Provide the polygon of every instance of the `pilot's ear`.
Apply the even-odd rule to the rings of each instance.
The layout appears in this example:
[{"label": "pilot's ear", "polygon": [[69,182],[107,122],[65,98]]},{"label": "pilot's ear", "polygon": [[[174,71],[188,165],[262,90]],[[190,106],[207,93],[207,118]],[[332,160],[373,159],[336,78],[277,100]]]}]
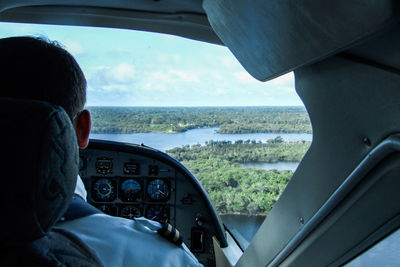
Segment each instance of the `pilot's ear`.
[{"label": "pilot's ear", "polygon": [[75,130],[79,148],[85,148],[88,146],[90,130],[91,130],[91,116],[89,111],[85,109],[84,108],[77,116],[73,122],[73,123]]}]

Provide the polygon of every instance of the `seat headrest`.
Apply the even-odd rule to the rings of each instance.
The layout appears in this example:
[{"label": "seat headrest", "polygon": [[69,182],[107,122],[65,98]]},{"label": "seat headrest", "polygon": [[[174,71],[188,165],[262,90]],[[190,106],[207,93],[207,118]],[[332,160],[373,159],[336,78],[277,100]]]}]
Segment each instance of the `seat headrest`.
[{"label": "seat headrest", "polygon": [[1,179],[0,192],[2,227],[0,234],[0,246],[11,246],[33,241],[45,235],[64,213],[70,202],[75,187],[79,161],[78,150],[75,134],[69,117],[61,107],[44,102],[27,100],[0,98],[0,121],[1,129],[0,134],[2,158],[1,163]]}]

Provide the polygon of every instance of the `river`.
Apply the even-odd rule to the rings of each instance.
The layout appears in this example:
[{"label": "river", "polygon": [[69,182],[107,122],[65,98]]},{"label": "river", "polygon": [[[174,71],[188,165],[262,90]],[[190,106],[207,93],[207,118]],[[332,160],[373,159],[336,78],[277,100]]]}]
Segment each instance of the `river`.
[{"label": "river", "polygon": [[272,133],[260,133],[238,134],[223,134],[217,133],[218,128],[203,128],[199,129],[194,129],[179,133],[145,133],[123,134],[91,134],[90,137],[96,139],[100,139],[139,144],[143,144],[150,147],[155,148],[164,152],[169,149],[185,145],[205,144],[206,141],[214,140],[215,141],[231,141],[233,142],[239,140],[253,140],[265,142],[267,140],[276,138],[277,136],[281,136],[286,141],[301,141],[299,140],[311,141],[312,137],[312,134],[300,133],[278,133],[280,134]]},{"label": "river", "polygon": [[298,162],[286,162],[266,163],[261,163],[258,162],[254,163],[247,163],[241,164],[242,166],[250,168],[258,168],[268,170],[275,169],[279,171],[284,170],[290,170],[294,172],[297,168],[299,164]]},{"label": "river", "polygon": [[[238,140],[253,140],[265,142],[270,139],[280,136],[286,141],[299,141],[303,140],[308,141],[312,141],[312,134],[298,133],[287,134],[283,133],[261,133],[239,134],[221,134],[217,133],[218,128],[203,128],[190,130],[180,133],[145,133],[123,134],[91,134],[89,138],[107,140],[139,144],[143,144],[155,148],[164,152],[169,149],[186,145],[205,144],[206,141],[214,140],[215,141],[230,141],[234,142]],[[238,231],[244,239],[250,242],[264,219],[264,217],[260,216],[229,215],[220,216],[233,234]],[[276,163],[247,163],[242,166],[253,168],[285,170],[290,170],[295,171],[299,163],[287,162],[278,162]]]},{"label": "river", "polygon": [[[143,144],[150,147],[155,148],[161,151],[165,152],[166,150],[185,145],[191,145],[200,144],[204,145],[206,141],[214,140],[215,141],[230,141],[234,142],[238,140],[253,140],[265,142],[266,141],[281,136],[286,141],[299,141],[303,140],[308,141],[312,141],[312,134],[300,133],[260,133],[238,134],[223,134],[217,133],[218,128],[208,128],[194,129],[179,133],[145,133],[123,134],[91,134],[91,138],[139,144]],[[289,162],[278,162],[276,163],[246,163],[242,165],[251,168],[259,168],[267,170],[273,169],[282,170],[290,170],[295,171],[299,163]]]},{"label": "river", "polygon": [[[235,237],[238,240],[242,241],[244,239],[245,241],[241,243],[246,247],[251,241],[256,233],[263,222],[266,216],[258,216],[236,215],[220,215],[223,222],[229,230]],[[240,238],[243,237],[243,239]]]}]

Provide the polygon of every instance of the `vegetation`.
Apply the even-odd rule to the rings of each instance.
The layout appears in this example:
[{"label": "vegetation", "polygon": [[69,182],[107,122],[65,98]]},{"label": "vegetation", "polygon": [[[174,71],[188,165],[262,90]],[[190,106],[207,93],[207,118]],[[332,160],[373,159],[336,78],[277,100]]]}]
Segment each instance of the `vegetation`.
[{"label": "vegetation", "polygon": [[219,133],[267,133],[271,132],[280,133],[311,133],[311,126],[307,113],[303,107],[89,107],[93,118],[93,122],[92,129],[93,133],[127,133],[150,132],[180,132],[196,128],[215,127],[219,127]]},{"label": "vegetation", "polygon": [[[185,165],[199,180],[209,194],[220,214],[233,214],[266,215],[281,194],[293,174],[290,170],[284,171],[256,169],[243,167],[243,163],[265,162],[270,163],[283,161],[290,162],[299,162],[311,143],[306,141],[294,142],[285,142],[280,136],[264,143],[253,140],[239,140],[233,143],[229,141],[210,141],[203,145],[184,146],[171,149],[167,152]],[[185,107],[173,108],[151,107],[90,107],[93,119],[93,133],[179,132],[196,128],[219,127],[219,133],[311,133],[311,125],[306,111],[301,107]]]},{"label": "vegetation", "polygon": [[254,140],[238,140],[233,143],[230,141],[209,141],[203,146],[199,144],[191,146],[187,145],[181,147],[177,147],[167,151],[167,153],[180,161],[188,161],[200,159],[219,158],[227,160],[231,163],[264,162],[268,163],[279,162],[299,162],[311,143],[306,141],[290,142],[284,142],[282,138],[279,135],[277,138],[269,140],[265,143],[257,142]]},{"label": "vegetation", "polygon": [[286,186],[292,176],[293,172],[289,170],[285,171],[255,169],[243,167],[238,163],[253,162],[300,161],[310,144],[310,142],[303,141],[299,142],[283,142],[282,138],[278,137],[265,143],[246,140],[233,143],[226,141],[211,141],[204,145],[185,146],[172,149],[166,152],[179,160],[196,176],[209,194],[217,209],[222,214],[231,214],[266,215],[272,207]]}]

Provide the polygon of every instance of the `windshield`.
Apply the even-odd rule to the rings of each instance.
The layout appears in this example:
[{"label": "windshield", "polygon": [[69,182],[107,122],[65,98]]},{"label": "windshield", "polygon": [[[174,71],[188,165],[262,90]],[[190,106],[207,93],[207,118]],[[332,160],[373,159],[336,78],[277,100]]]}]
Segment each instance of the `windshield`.
[{"label": "windshield", "polygon": [[60,43],[75,56],[84,71],[88,84],[87,108],[91,111],[93,119],[92,138],[143,144],[165,152],[183,163],[196,177],[208,193],[225,224],[231,232],[249,242],[287,184],[309,146],[312,138],[310,121],[302,103],[294,89],[294,75],[290,73],[265,83],[257,81],[244,70],[227,48],[173,36],[129,30],[40,25],[1,23],[0,28],[0,37],[27,35],[43,36]]}]

